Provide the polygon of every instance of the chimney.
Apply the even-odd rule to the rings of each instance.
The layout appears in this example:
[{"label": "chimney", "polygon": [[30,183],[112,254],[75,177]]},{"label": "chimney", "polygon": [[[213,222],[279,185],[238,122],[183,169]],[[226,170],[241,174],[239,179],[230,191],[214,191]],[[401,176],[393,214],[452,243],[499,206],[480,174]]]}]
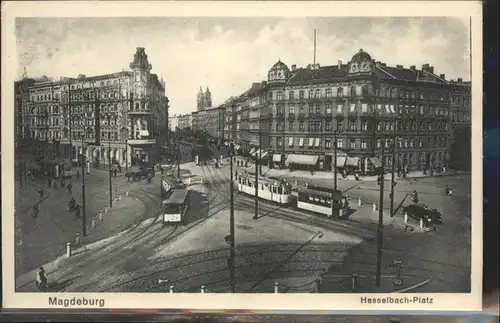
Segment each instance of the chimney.
[{"label": "chimney", "polygon": [[291,68],[292,72],[296,70],[296,65],[294,64],[290,66],[292,67]]},{"label": "chimney", "polygon": [[415,65],[411,65],[410,68],[411,70],[415,71],[416,70],[416,66]]},{"label": "chimney", "polygon": [[463,79],[462,78],[458,78],[457,81],[457,82],[462,83]]},{"label": "chimney", "polygon": [[433,66],[429,66],[428,70],[430,73],[434,73],[434,67]]},{"label": "chimney", "polygon": [[445,79],[445,74],[441,74],[438,76],[442,79]]},{"label": "chimney", "polygon": [[307,67],[307,69],[312,69],[312,65],[310,64],[308,64]]},{"label": "chimney", "polygon": [[338,68],[340,69],[342,66],[342,61],[340,60],[338,60]]},{"label": "chimney", "polygon": [[429,68],[429,64],[423,64],[422,66],[422,70],[428,70]]},{"label": "chimney", "polygon": [[402,69],[403,67],[403,65],[396,65],[396,66],[398,69]]}]

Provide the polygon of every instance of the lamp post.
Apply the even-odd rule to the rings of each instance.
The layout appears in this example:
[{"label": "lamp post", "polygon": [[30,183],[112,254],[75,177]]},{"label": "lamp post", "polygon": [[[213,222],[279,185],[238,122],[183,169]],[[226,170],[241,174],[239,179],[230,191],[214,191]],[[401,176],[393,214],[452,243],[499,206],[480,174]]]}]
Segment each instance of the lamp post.
[{"label": "lamp post", "polygon": [[86,158],[84,149],[85,147],[84,148],[85,131],[82,136],[82,148],[81,161],[82,183],[82,230],[83,236],[87,236],[86,217],[86,192],[85,185],[85,168]]},{"label": "lamp post", "polygon": [[128,130],[126,127],[122,127],[121,131],[122,141],[124,138],[125,142],[125,172],[129,171],[128,170]]},{"label": "lamp post", "polygon": [[109,192],[110,208],[112,208],[113,201],[112,186],[112,177],[111,158],[111,139],[108,139],[108,163],[109,181]]}]

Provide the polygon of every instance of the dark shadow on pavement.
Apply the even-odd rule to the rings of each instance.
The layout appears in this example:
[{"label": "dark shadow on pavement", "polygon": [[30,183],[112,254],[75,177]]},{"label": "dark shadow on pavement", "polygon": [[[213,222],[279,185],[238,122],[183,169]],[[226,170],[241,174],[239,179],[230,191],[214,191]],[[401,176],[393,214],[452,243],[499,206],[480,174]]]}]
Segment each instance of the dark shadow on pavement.
[{"label": "dark shadow on pavement", "polygon": [[183,225],[186,225],[201,219],[206,218],[209,214],[209,208],[208,199],[206,195],[194,190],[190,190],[189,197],[189,207],[186,213],[185,218]]}]

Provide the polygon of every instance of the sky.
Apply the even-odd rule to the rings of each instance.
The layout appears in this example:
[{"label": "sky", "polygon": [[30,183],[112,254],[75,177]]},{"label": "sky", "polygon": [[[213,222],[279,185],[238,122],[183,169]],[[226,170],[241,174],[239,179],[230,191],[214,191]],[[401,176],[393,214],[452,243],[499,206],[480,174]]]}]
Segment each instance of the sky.
[{"label": "sky", "polygon": [[75,77],[79,74],[90,76],[129,70],[129,66],[137,47],[145,47],[153,72],[164,79],[172,113],[181,115],[196,110],[196,97],[200,87],[210,87],[214,107],[249,89],[252,83],[266,80],[268,71],[274,63],[280,60],[289,66],[295,64],[301,68],[313,63],[314,43],[314,30],[317,30],[316,60],[321,66],[334,65],[340,60],[346,63],[361,48],[377,60],[392,66],[400,64],[406,67],[428,63],[433,66],[436,74],[446,74],[447,79],[462,78],[469,81],[469,17],[451,17],[393,18],[377,17],[367,18],[328,17],[300,18],[246,17],[231,18],[203,17],[157,17],[153,18],[16,18],[16,35],[18,62],[17,78],[21,78],[26,66],[28,77],[39,77],[43,75],[50,77]]}]

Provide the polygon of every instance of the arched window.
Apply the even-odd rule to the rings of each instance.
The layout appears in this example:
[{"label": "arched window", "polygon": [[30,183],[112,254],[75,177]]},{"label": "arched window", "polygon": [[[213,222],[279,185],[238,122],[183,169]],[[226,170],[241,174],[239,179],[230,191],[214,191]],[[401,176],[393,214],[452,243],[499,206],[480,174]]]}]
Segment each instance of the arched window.
[{"label": "arched window", "polygon": [[315,96],[315,98],[320,98],[321,96],[321,90],[320,89],[316,89]]},{"label": "arched window", "polygon": [[368,87],[369,86],[365,85],[363,86],[362,87],[362,94],[364,95],[368,95]]},{"label": "arched window", "polygon": [[327,88],[326,91],[326,97],[329,98],[332,96],[332,90],[329,88]]},{"label": "arched window", "polygon": [[338,87],[337,90],[337,97],[343,97],[343,89],[342,87]]},{"label": "arched window", "polygon": [[305,91],[301,90],[299,92],[299,99],[304,99],[304,92]]}]

